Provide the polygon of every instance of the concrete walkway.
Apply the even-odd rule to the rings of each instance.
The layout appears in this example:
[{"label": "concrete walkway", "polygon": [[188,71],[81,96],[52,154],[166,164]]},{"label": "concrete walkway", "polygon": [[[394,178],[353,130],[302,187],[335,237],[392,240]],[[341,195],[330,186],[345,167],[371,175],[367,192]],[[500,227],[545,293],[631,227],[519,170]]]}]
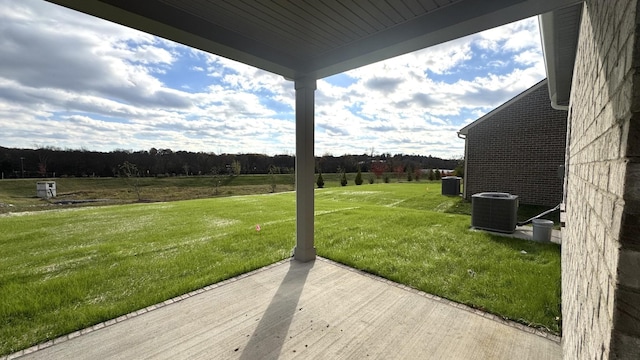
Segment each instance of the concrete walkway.
[{"label": "concrete walkway", "polygon": [[516,324],[479,311],[372,276],[319,257],[315,262],[303,263],[287,260],[107,322],[10,356],[25,359],[331,359],[561,359],[561,348],[557,337]]}]

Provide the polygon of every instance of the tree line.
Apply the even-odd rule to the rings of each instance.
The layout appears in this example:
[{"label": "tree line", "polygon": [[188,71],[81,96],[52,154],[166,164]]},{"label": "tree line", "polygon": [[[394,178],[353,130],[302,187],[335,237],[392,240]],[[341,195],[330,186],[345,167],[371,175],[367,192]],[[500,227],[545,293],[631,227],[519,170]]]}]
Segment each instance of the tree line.
[{"label": "tree line", "polygon": [[[91,177],[108,177],[121,176],[121,167],[125,162],[135,164],[140,176],[182,176],[220,174],[266,174],[270,172],[294,173],[295,157],[291,155],[280,155],[270,156],[262,154],[218,154],[202,152],[173,151],[169,149],[152,149],[139,151],[117,150],[109,152],[100,152],[81,149],[75,150],[46,147],[35,149],[21,149],[0,147],[0,170],[3,178]],[[461,160],[452,159],[448,160],[430,156],[397,154],[393,155],[388,153],[377,155],[370,154],[333,156],[328,154],[316,158],[316,171],[327,173],[355,172],[359,169],[363,172],[369,172],[374,167],[384,165],[390,172],[399,167],[407,169],[455,169]]]}]

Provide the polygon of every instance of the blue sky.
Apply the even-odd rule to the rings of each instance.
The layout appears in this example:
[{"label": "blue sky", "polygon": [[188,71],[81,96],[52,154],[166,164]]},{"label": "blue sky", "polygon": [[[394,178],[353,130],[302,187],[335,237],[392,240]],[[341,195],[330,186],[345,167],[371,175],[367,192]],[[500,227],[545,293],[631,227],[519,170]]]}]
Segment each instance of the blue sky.
[{"label": "blue sky", "polygon": [[[277,75],[82,14],[39,0],[0,0],[0,146],[30,148],[45,146],[103,151],[119,149],[147,150],[152,147],[201,152],[295,154],[294,95],[293,83]],[[316,155],[330,154],[399,153],[461,158],[465,143],[455,135],[459,129],[545,78],[537,19],[531,18],[319,80],[316,95]]]}]

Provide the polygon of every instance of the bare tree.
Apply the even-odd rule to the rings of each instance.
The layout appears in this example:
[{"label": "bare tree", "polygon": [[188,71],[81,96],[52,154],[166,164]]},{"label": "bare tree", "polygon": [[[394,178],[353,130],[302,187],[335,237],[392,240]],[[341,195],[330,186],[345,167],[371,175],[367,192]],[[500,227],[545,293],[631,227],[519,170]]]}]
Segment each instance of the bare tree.
[{"label": "bare tree", "polygon": [[124,177],[127,182],[133,189],[137,196],[138,201],[142,200],[141,199],[139,181],[140,174],[138,169],[136,165],[127,161],[119,166],[120,174]]},{"label": "bare tree", "polygon": [[215,168],[212,168],[210,174],[211,172],[213,182],[214,190],[214,195],[218,195],[219,193],[219,188],[221,185],[221,176],[220,171],[217,167],[213,167]]},{"label": "bare tree", "polygon": [[234,160],[231,165],[231,169],[232,173],[233,176],[237,176],[241,174],[242,166],[241,167],[241,162],[237,160]]},{"label": "bare tree", "polygon": [[277,186],[277,173],[278,175],[280,173],[280,169],[274,165],[270,165],[268,175],[269,173],[269,177],[271,189],[272,194],[273,192],[274,194]]},{"label": "bare tree", "polygon": [[379,180],[382,175],[383,175],[386,169],[386,164],[379,160],[375,160],[377,161],[372,161],[371,168],[371,170]]},{"label": "bare tree", "polygon": [[36,146],[38,158],[38,174],[42,177],[46,177],[47,173],[47,162],[49,158],[48,150],[50,150],[48,148],[41,146]]}]

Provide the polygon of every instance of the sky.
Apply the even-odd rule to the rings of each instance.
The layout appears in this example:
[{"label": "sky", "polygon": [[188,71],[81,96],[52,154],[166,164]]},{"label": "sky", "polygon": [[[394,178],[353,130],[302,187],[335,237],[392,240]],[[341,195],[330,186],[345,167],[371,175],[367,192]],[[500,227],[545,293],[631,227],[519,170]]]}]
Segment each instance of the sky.
[{"label": "sky", "polygon": [[[295,92],[293,82],[268,72],[39,0],[0,0],[0,146],[22,148],[50,147],[96,151],[166,149],[213,153],[295,154]],[[545,70],[537,21],[534,17],[322,79],[317,80],[315,120],[315,155],[402,153],[447,158],[463,158],[465,142],[457,137],[458,130],[545,78]]]}]

